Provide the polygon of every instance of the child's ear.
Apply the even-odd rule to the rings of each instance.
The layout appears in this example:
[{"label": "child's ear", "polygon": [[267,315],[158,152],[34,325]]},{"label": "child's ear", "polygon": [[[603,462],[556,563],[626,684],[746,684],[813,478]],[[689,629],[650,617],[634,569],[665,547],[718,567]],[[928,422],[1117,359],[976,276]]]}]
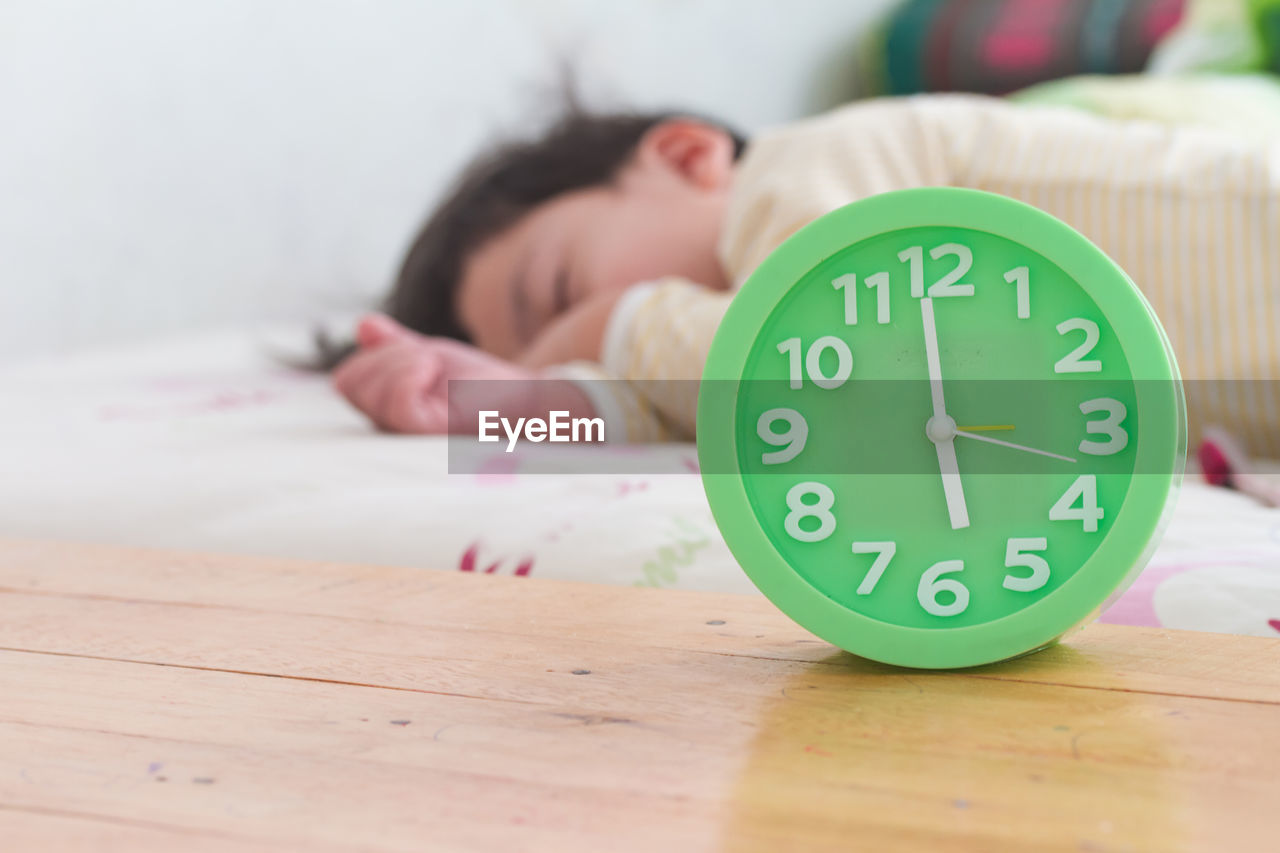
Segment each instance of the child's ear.
[{"label": "child's ear", "polygon": [[642,137],[637,149],[637,164],[643,169],[656,169],[674,175],[702,189],[715,190],[727,185],[732,175],[734,160],[734,142],[729,133],[722,129],[693,119],[677,118],[663,121],[653,127]]}]

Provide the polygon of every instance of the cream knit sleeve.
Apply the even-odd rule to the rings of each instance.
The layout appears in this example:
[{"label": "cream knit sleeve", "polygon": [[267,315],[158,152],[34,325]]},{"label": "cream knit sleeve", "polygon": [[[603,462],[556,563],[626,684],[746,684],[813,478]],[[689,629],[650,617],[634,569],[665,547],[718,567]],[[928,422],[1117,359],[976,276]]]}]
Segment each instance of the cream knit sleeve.
[{"label": "cream knit sleeve", "polygon": [[629,291],[615,309],[605,334],[602,364],[605,373],[625,380],[630,390],[668,430],[672,438],[689,439],[694,437],[699,382],[713,336],[732,297],[731,293],[715,290],[678,278],[669,278],[637,286]]}]

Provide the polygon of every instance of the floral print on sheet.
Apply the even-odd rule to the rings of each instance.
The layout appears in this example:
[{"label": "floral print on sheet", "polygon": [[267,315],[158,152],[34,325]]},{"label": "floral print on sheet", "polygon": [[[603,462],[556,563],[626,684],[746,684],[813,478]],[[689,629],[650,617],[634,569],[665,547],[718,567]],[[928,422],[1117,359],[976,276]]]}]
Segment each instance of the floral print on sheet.
[{"label": "floral print on sheet", "polygon": [[[540,505],[525,521],[519,546],[498,547],[501,536],[480,537],[459,554],[458,569],[665,588],[755,591],[724,545],[707,508],[697,476],[665,474],[594,474],[546,473],[546,457],[527,449],[511,454],[498,453],[471,478],[475,487],[508,495],[503,505]],[[1212,488],[1196,480],[1184,486],[1174,518],[1159,549],[1139,579],[1100,617],[1102,622],[1280,637],[1280,510],[1262,507],[1239,495]],[[671,456],[652,468],[672,470],[672,458],[696,472],[696,453],[692,447],[679,445],[624,452],[641,461],[646,452]],[[581,466],[596,464],[584,455]]]}]

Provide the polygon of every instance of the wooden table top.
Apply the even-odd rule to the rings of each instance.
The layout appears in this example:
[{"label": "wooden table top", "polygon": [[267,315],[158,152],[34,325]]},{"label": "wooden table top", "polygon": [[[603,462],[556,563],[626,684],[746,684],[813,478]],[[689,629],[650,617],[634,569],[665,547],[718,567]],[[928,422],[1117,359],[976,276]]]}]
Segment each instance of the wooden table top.
[{"label": "wooden table top", "polygon": [[760,597],[618,588],[529,579],[27,542],[0,542],[0,848],[13,851],[486,850],[513,851],[884,850],[1242,850],[1280,847],[1280,641],[1095,625],[1056,648],[1013,662],[950,674],[900,670],[858,660],[810,637]]}]

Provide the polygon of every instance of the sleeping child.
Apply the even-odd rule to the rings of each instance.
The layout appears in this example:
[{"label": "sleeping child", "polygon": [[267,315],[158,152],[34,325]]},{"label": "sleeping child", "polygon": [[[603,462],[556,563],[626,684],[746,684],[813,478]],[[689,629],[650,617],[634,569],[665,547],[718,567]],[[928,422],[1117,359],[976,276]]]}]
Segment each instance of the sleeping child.
[{"label": "sleeping child", "polygon": [[[1029,105],[969,95],[927,95],[861,102],[762,134],[748,143],[718,122],[681,114],[594,116],[574,110],[539,140],[500,147],[472,165],[418,235],[382,314],[362,320],[355,350],[334,373],[335,387],[382,430],[436,434],[449,430],[448,379],[563,380],[510,383],[523,391],[503,403],[503,416],[544,416],[552,408],[606,419],[611,440],[650,441],[693,438],[697,383],[647,380],[698,379],[714,333],[735,290],[769,253],[795,231],[829,211],[877,193],[921,186],[964,186],[1003,194],[1046,210],[1081,231],[1121,265],[1142,289],[1168,331],[1185,379],[1275,380],[1280,371],[1280,138],[1258,133],[1259,116],[1239,114],[1240,134],[1218,126],[1111,120],[1072,109]],[[1280,455],[1280,400],[1272,381],[1188,383],[1192,438],[1205,423],[1225,424],[1255,452]]]}]

